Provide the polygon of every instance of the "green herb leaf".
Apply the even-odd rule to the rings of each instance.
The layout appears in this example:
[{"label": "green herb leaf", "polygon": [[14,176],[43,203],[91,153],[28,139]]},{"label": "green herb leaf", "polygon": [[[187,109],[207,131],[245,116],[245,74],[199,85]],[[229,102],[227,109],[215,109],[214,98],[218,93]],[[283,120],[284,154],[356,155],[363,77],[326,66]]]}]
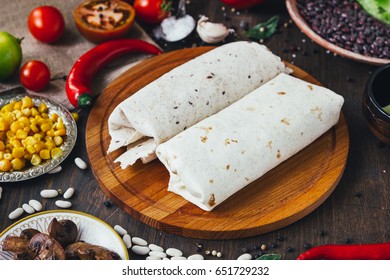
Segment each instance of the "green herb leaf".
[{"label": "green herb leaf", "polygon": [[263,40],[268,38],[272,36],[276,31],[278,26],[279,19],[279,15],[275,15],[267,21],[256,25],[246,32],[246,35],[250,38],[259,40],[263,39]]},{"label": "green herb leaf", "polygon": [[358,0],[359,3],[367,13],[381,21],[390,24],[390,0]]},{"label": "green herb leaf", "polygon": [[264,254],[257,258],[256,260],[279,260],[281,259],[281,255],[273,253],[268,253],[270,254]]}]

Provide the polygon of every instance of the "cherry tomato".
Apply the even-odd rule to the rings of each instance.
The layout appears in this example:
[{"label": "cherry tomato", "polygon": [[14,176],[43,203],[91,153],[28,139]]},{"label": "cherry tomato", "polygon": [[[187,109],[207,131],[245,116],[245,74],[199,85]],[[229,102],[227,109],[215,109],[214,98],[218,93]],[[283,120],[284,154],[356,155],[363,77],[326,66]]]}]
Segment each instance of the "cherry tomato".
[{"label": "cherry tomato", "polygon": [[152,24],[157,24],[170,15],[171,6],[172,4],[172,0],[134,0],[134,7],[136,14],[137,19],[145,23]]},{"label": "cherry tomato", "polygon": [[46,64],[40,61],[36,60],[32,60],[23,65],[21,69],[19,79],[23,86],[28,89],[34,91],[39,91],[43,89],[47,85],[50,80],[50,75],[51,77],[50,71]]},{"label": "cherry tomato", "polygon": [[50,6],[40,6],[31,11],[28,18],[28,27],[32,35],[38,40],[45,43],[51,43],[57,41],[61,37],[63,33],[65,28],[64,19],[61,13],[57,8]]}]

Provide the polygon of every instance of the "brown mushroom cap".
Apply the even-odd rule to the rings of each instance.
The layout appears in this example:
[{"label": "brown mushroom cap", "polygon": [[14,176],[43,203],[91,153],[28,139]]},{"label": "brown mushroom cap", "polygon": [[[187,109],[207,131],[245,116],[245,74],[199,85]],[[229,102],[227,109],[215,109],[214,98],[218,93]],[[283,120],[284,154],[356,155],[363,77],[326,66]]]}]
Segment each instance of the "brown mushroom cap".
[{"label": "brown mushroom cap", "polygon": [[36,255],[35,259],[40,260],[64,260],[65,258],[65,253],[63,247],[53,238],[46,234],[40,233],[35,235],[34,235],[30,241],[29,248],[30,246],[31,251],[35,252],[37,254]]},{"label": "brown mushroom cap", "polygon": [[66,247],[65,251],[66,259],[93,260],[120,260],[121,258],[116,252],[112,251],[101,246],[94,245],[84,242],[80,241],[72,244]]},{"label": "brown mushroom cap", "polygon": [[64,248],[70,244],[76,242],[78,231],[77,226],[73,221],[65,219],[58,221],[55,217],[50,223],[48,229],[49,236],[53,238],[59,242],[63,247]]}]

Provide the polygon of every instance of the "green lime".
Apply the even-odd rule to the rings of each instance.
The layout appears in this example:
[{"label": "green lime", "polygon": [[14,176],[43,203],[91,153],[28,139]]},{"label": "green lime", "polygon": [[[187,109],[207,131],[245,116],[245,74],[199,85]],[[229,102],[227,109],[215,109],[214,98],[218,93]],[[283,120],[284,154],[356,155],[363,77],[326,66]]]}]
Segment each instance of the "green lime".
[{"label": "green lime", "polygon": [[4,81],[14,74],[19,68],[22,61],[22,50],[20,44],[21,40],[17,39],[12,35],[6,32],[0,32],[0,82]]},{"label": "green lime", "polygon": [[390,114],[390,104],[386,105],[388,106],[383,107],[383,110],[388,114]]}]

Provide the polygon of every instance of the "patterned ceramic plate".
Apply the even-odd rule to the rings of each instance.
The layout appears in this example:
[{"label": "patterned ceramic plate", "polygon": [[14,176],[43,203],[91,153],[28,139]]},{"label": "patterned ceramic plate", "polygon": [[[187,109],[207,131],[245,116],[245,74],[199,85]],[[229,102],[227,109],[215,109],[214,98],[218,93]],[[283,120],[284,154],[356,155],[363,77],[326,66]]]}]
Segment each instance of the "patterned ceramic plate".
[{"label": "patterned ceramic plate", "polygon": [[19,236],[24,229],[30,228],[38,230],[43,233],[47,233],[48,226],[53,218],[62,219],[68,219],[73,221],[77,225],[79,234],[78,239],[96,245],[102,246],[117,253],[124,260],[128,260],[129,257],[127,249],[122,239],[111,226],[94,216],[84,213],[71,210],[54,210],[50,211],[46,211],[31,215],[16,222],[3,231],[0,235],[0,260],[9,260],[13,259],[13,254],[6,251],[2,251],[2,243],[6,236],[10,234],[12,235]]},{"label": "patterned ceramic plate", "polygon": [[6,95],[0,97],[0,108],[14,101],[20,100],[26,96],[30,96],[37,107],[43,102],[47,105],[49,115],[52,113],[57,113],[61,117],[66,128],[66,136],[62,145],[63,155],[56,159],[48,160],[37,166],[33,166],[20,171],[6,172],[0,172],[0,182],[15,182],[30,179],[44,174],[58,166],[71,152],[75,144],[77,137],[77,126],[70,112],[64,107],[47,98],[31,95],[20,94],[16,95]]}]

